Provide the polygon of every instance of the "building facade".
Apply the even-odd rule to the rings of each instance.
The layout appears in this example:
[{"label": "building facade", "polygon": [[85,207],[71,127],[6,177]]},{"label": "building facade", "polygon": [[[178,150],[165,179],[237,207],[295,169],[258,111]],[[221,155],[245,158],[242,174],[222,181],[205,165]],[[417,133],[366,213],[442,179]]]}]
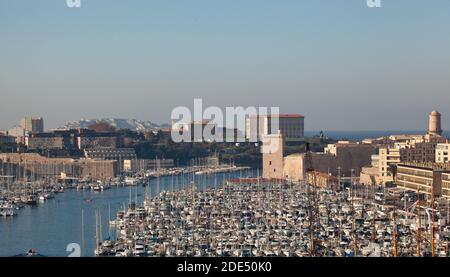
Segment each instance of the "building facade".
[{"label": "building facade", "polygon": [[[246,118],[245,136],[247,141],[251,140],[252,141],[256,140],[260,141],[262,140],[262,136],[272,134],[277,134],[279,130],[283,136],[286,142],[293,141],[301,141],[304,137],[304,116],[297,114],[282,114],[278,115],[273,115],[251,116]],[[272,118],[278,120],[278,126],[273,126]]]},{"label": "building facade", "polygon": [[25,143],[30,150],[50,150],[59,149],[72,150],[76,149],[80,150],[89,149],[104,149],[117,148],[122,145],[120,140],[116,133],[110,132],[96,132],[92,130],[84,129],[58,129],[51,132],[33,133],[28,134],[25,139]]},{"label": "building facade", "polygon": [[373,145],[347,141],[340,141],[335,144],[329,144],[324,150],[324,154],[332,157],[328,157],[317,152],[312,156],[314,169],[315,169],[321,172],[328,172],[335,175],[342,174],[340,175],[349,177],[353,174],[359,175],[363,167],[371,164],[373,155],[377,154],[377,148]]},{"label": "building facade", "polygon": [[284,144],[282,135],[280,133],[276,134],[267,135],[263,136],[262,150],[263,152],[263,178],[272,179],[284,179],[283,171],[284,167]]},{"label": "building facade", "polygon": [[25,131],[27,133],[40,133],[44,132],[44,121],[42,117],[35,118],[31,117],[26,117],[20,120],[20,127],[22,127]]},{"label": "building facade", "polygon": [[118,142],[118,138],[114,136],[81,136],[77,138],[77,145],[78,149],[82,150],[83,149],[104,148],[116,148],[119,146]]},{"label": "building facade", "polygon": [[283,164],[283,179],[285,179],[292,182],[299,182],[305,180],[306,176],[305,175],[306,166],[305,165],[305,159],[304,154],[294,154],[284,157]]},{"label": "building facade", "polygon": [[64,134],[49,132],[44,133],[30,133],[26,140],[26,144],[29,150],[60,150],[67,149],[71,148],[72,144],[70,140],[70,136],[64,135]]},{"label": "building facade", "polygon": [[95,159],[108,160],[112,160],[117,161],[120,172],[126,169],[124,169],[126,159],[127,160],[136,160],[137,156],[135,150],[132,148],[96,148],[94,149],[85,149],[84,152],[86,158]]},{"label": "building facade", "polygon": [[447,143],[443,144],[438,144],[436,145],[436,149],[435,162],[438,163],[450,163],[450,143]]},{"label": "building facade", "polygon": [[402,163],[397,166],[397,176],[396,180],[397,186],[406,190],[416,191],[430,195],[432,194],[436,197],[443,197],[450,198],[450,167],[447,165],[432,163]]},{"label": "building facade", "polygon": [[15,126],[15,127],[10,128],[7,133],[10,136],[15,137],[15,141],[18,145],[19,144],[25,145],[26,141],[26,134],[25,129],[19,126]]},{"label": "building facade", "polygon": [[16,141],[15,137],[3,134],[4,133],[0,133],[0,143],[8,144],[15,143]]},{"label": "building facade", "polygon": [[[284,179],[296,182],[304,181],[307,178],[306,173],[307,169],[328,174],[335,176],[347,177],[359,174],[364,166],[370,165],[371,161],[371,156],[376,153],[376,148],[370,145],[346,142],[341,142],[337,144],[329,145],[325,152],[304,154],[305,153],[297,153],[284,157],[283,148],[279,147],[276,151],[271,151],[263,150],[263,177],[266,178]],[[277,135],[268,135],[264,137],[263,147],[266,145],[283,145],[283,136],[279,134]]]},{"label": "building facade", "polygon": [[312,185],[324,188],[337,189],[338,189],[339,183],[339,179],[336,177],[330,174],[322,172],[316,171],[309,171],[311,172],[307,172],[306,177],[307,182]]},{"label": "building facade", "polygon": [[150,170],[155,170],[159,168],[170,168],[174,167],[174,160],[172,159],[136,159],[132,160],[124,160],[123,166],[123,170],[125,171],[129,171],[136,172]]},{"label": "building facade", "polygon": [[415,143],[413,146],[400,149],[401,157],[401,162],[413,162],[430,163],[435,162],[436,156],[436,149],[437,143],[431,142],[423,142],[419,143]]},{"label": "building facade", "polygon": [[378,169],[379,177],[381,180],[382,184],[395,181],[394,180],[394,175],[393,177],[392,167],[395,166],[401,162],[401,150],[398,148],[391,148],[387,147],[385,148],[381,148],[379,149],[378,160]]},{"label": "building facade", "polygon": [[14,165],[15,170],[8,173],[15,175],[16,179],[33,181],[36,180],[58,180],[62,175],[78,179],[88,179],[105,181],[117,177],[117,162],[108,160],[81,159],[63,158],[47,158],[34,153],[4,153],[0,155],[0,164],[7,164]]}]

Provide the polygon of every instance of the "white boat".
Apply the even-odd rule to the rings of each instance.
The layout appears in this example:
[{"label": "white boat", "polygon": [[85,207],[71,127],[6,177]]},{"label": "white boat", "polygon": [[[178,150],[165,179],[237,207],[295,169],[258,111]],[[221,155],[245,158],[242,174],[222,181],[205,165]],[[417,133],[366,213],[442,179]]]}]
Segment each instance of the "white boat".
[{"label": "white boat", "polygon": [[142,244],[136,244],[133,253],[134,256],[144,256],[145,254],[145,246]]},{"label": "white boat", "polygon": [[13,204],[7,203],[3,203],[1,204],[0,205],[0,216],[5,217],[14,216],[15,214],[15,206]]},{"label": "white boat", "polygon": [[103,191],[103,186],[101,185],[94,185],[90,187],[92,188],[91,189],[94,191]]},{"label": "white boat", "polygon": [[139,182],[140,181],[136,178],[130,177],[125,177],[124,181],[126,185],[134,186],[138,184]]}]

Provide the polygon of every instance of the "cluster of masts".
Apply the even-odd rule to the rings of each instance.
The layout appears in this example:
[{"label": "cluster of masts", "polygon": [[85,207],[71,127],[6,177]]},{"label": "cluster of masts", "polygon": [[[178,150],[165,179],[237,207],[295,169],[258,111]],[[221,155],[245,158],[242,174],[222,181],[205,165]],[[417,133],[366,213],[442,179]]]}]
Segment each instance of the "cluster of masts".
[{"label": "cluster of masts", "polygon": [[0,217],[8,217],[17,215],[19,210],[26,205],[35,205],[38,203],[42,203],[54,197],[55,194],[64,191],[64,187],[59,184],[55,183],[33,182],[26,182],[24,183],[0,184]]},{"label": "cluster of masts", "polygon": [[450,231],[449,218],[449,204],[435,199],[425,199],[424,194],[399,194],[398,199],[386,203],[387,192],[355,184],[345,188],[335,190],[312,186],[304,183],[298,184],[283,181],[263,182],[258,178],[245,182],[225,182],[223,185],[200,189],[193,183],[188,187],[179,191],[164,191],[151,198],[146,197],[142,206],[131,201],[127,210],[118,211],[116,220],[111,221],[112,227],[116,228],[118,235],[115,240],[98,241],[95,250],[95,256],[234,256],[239,257],[262,256],[296,256],[300,257],[329,256],[448,256]]},{"label": "cluster of masts", "polygon": [[[247,167],[239,167],[232,164],[220,164],[214,165],[198,163],[192,166],[172,168],[157,168],[143,172],[133,173],[129,173],[128,176],[120,176],[113,179],[102,181],[98,181],[90,179],[81,179],[71,178],[59,180],[55,176],[43,178],[37,174],[16,167],[15,169],[9,164],[6,168],[2,168],[2,173],[6,173],[10,175],[0,175],[0,217],[10,217],[18,214],[18,210],[26,205],[35,205],[40,202],[44,202],[54,197],[54,194],[62,192],[67,189],[102,191],[115,187],[147,185],[149,179],[167,176],[173,177],[180,175],[208,175],[222,173],[228,173],[250,169]],[[44,167],[49,165],[42,165]]]}]

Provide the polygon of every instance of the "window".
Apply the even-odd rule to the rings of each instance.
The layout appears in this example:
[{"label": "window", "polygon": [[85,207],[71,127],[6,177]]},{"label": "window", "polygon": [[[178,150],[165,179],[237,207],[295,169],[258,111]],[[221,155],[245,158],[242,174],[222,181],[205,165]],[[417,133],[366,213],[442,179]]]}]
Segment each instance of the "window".
[{"label": "window", "polygon": [[269,161],[269,165],[272,165],[272,161]]}]

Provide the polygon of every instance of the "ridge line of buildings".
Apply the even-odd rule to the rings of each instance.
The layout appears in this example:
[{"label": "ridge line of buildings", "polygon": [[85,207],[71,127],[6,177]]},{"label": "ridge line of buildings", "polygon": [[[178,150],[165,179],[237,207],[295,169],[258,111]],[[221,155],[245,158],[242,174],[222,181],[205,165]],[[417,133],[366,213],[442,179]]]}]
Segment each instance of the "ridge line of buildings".
[{"label": "ridge line of buildings", "polygon": [[448,139],[442,136],[441,115],[438,111],[432,111],[429,115],[428,131],[424,134],[414,135],[396,135],[375,139],[366,139],[360,142],[340,141],[335,144],[328,145],[323,152],[317,153],[309,152],[284,155],[284,138],[282,133],[265,135],[264,143],[268,145],[281,145],[277,150],[263,154],[263,178],[282,179],[297,182],[306,180],[312,184],[326,186],[345,179],[367,185],[389,186],[393,185],[405,190],[419,190],[425,193],[450,198],[450,144]]}]

